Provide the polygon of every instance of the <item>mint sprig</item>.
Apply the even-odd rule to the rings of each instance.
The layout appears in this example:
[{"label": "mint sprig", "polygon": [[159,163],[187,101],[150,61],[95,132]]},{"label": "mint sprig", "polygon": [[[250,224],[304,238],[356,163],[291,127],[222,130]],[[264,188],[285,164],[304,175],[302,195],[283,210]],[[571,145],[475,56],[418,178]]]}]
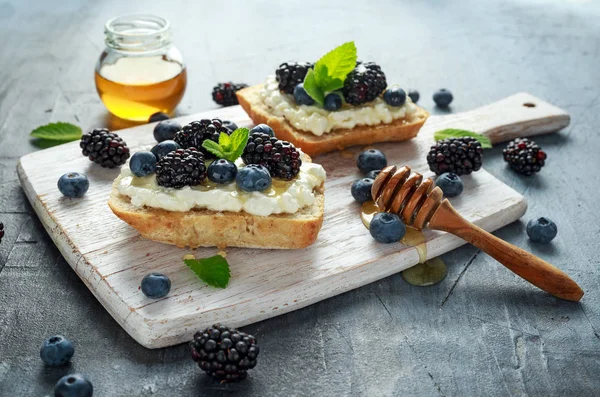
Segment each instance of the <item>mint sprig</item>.
[{"label": "mint sprig", "polygon": [[434,137],[436,141],[445,139],[450,138],[458,138],[467,136],[474,138],[481,143],[482,148],[487,149],[492,147],[491,141],[488,137],[478,133],[471,131],[459,129],[446,129],[435,132]]},{"label": "mint sprig", "polygon": [[224,288],[227,286],[230,279],[230,269],[228,263],[225,258],[220,255],[216,255],[211,257],[199,259],[185,259],[184,262],[202,281],[211,286],[219,288]]},{"label": "mint sprig", "polygon": [[218,143],[208,139],[204,141],[202,146],[207,150],[219,158],[226,159],[233,162],[242,155],[244,149],[247,143],[249,135],[249,130],[246,128],[238,128],[230,135],[223,133],[220,134]]},{"label": "mint sprig", "polygon": [[80,139],[82,135],[82,131],[80,127],[69,123],[61,122],[51,123],[39,127],[33,130],[30,135],[35,138],[56,141],[65,142],[74,141]]},{"label": "mint sprig", "polygon": [[355,68],[357,59],[357,52],[355,43],[352,41],[341,45],[326,54],[315,63],[314,69],[310,69],[305,77],[304,84],[304,88],[310,97],[322,106],[324,105],[324,98],[326,93],[337,90],[343,87],[344,81],[347,75]]}]

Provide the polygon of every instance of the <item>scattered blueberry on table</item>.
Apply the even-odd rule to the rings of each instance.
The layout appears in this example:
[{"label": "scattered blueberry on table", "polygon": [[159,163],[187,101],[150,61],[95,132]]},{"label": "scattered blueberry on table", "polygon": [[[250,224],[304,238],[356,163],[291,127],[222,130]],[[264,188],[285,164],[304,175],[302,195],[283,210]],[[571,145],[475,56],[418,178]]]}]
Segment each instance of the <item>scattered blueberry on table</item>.
[{"label": "scattered blueberry on table", "polygon": [[156,112],[149,117],[149,123],[157,122],[160,121],[167,120],[170,118],[169,115],[166,114],[162,112]]},{"label": "scattered blueberry on table", "polygon": [[369,149],[359,154],[357,161],[357,166],[361,172],[365,173],[375,170],[381,170],[387,166],[387,161],[386,157],[380,150],[374,149]]},{"label": "scattered blueberry on table", "polygon": [[453,96],[451,92],[449,90],[445,89],[441,89],[434,93],[433,98],[434,101],[438,107],[443,108],[447,108],[453,100]]},{"label": "scattered blueberry on table", "polygon": [[354,199],[361,204],[368,201],[372,200],[371,190],[374,180],[370,178],[364,178],[357,180],[352,184],[351,189],[351,193]]},{"label": "scattered blueberry on table", "polygon": [[530,239],[534,242],[544,244],[548,244],[556,237],[557,233],[557,227],[555,223],[551,220],[545,217],[541,217],[539,218],[530,220],[527,224],[526,231]]},{"label": "scattered blueberry on table", "polygon": [[375,180],[381,171],[381,170],[377,169],[379,170],[372,170],[368,172],[365,176],[366,178],[370,178],[374,180]]},{"label": "scattered blueberry on table", "polygon": [[387,244],[397,242],[404,237],[406,231],[406,227],[398,215],[386,212],[380,212],[375,214],[371,220],[369,229],[372,236],[378,242]]},{"label": "scattered blueberry on table", "polygon": [[40,357],[45,364],[51,366],[58,366],[63,365],[69,362],[73,356],[75,351],[74,347],[71,341],[60,335],[56,335],[49,338],[44,341],[40,349]]},{"label": "scattered blueberry on table", "polygon": [[143,278],[141,284],[141,289],[144,294],[145,295],[150,298],[157,299],[167,296],[170,291],[171,285],[171,281],[167,276],[160,273],[150,273]]},{"label": "scattered blueberry on table", "polygon": [[55,397],[93,397],[93,385],[87,377],[81,374],[71,374],[63,377],[57,382],[54,389]]},{"label": "scattered blueberry on table", "polygon": [[78,198],[83,197],[89,188],[89,181],[86,175],[76,172],[72,172],[62,175],[59,179],[57,185],[60,192],[65,196],[71,198]]},{"label": "scattered blueberry on table", "polygon": [[418,101],[420,97],[420,95],[418,91],[413,89],[410,89],[409,88],[407,96],[411,98],[412,102],[416,104]]},{"label": "scattered blueberry on table", "polygon": [[444,197],[451,198],[455,197],[461,194],[463,190],[463,183],[460,177],[454,173],[449,172],[441,174],[435,181],[436,186],[440,187],[443,192]]}]

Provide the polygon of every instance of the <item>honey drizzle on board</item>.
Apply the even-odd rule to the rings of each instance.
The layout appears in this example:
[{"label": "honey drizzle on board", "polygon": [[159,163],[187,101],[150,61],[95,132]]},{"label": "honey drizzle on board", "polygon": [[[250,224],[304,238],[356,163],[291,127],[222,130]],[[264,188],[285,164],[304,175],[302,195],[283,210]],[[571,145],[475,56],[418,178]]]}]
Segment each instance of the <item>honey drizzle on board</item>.
[{"label": "honey drizzle on board", "polygon": [[[406,234],[399,242],[407,246],[414,247],[418,253],[419,259],[418,264],[401,272],[402,277],[407,283],[417,286],[428,286],[436,284],[440,282],[446,277],[447,271],[447,267],[443,261],[438,257],[427,260],[427,251],[425,234],[421,231],[410,227],[406,227]],[[381,212],[378,206],[372,201],[368,201],[363,204],[361,208],[361,219],[365,227],[369,229],[370,223],[373,217],[376,213]]]}]

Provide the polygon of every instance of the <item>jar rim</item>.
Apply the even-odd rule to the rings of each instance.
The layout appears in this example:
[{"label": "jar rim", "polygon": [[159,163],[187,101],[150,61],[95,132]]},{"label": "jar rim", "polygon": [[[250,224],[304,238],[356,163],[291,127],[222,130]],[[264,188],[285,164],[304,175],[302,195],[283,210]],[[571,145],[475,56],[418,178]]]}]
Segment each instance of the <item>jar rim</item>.
[{"label": "jar rim", "polygon": [[[112,18],[106,22],[105,27],[106,33],[127,37],[138,37],[151,36],[161,34],[169,30],[170,28],[170,23],[167,19],[151,14],[133,13],[119,16]],[[119,23],[131,26],[137,22],[143,22],[156,24],[157,28],[152,29],[150,26],[147,30],[130,31],[124,30],[117,30],[116,27]]]}]

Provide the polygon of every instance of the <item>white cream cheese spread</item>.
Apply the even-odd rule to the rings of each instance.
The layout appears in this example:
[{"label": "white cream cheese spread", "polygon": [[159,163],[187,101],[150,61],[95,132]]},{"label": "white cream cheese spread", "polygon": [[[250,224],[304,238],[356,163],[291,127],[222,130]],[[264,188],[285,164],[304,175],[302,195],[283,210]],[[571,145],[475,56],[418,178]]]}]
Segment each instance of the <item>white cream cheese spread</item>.
[{"label": "white cream cheese spread", "polygon": [[416,113],[418,109],[408,96],[404,105],[398,107],[390,106],[380,97],[371,102],[358,106],[352,106],[345,104],[339,111],[329,111],[316,106],[296,105],[293,96],[280,92],[275,76],[269,76],[266,80],[260,93],[263,102],[275,116],[284,117],[294,128],[320,136],[338,129],[351,129],[360,125],[367,125],[371,126],[383,123],[387,124],[399,119],[409,118]]},{"label": "white cream cheese spread", "polygon": [[[132,205],[136,207],[141,207],[145,206],[167,210],[184,212],[195,208],[216,211],[228,211],[237,212],[244,211],[250,214],[261,216],[284,213],[294,213],[304,207],[312,205],[316,199],[314,189],[318,187],[325,181],[326,173],[322,166],[318,164],[303,162],[296,178],[290,181],[274,179],[271,188],[263,192],[245,192],[238,189],[235,182],[223,185],[219,185],[206,181],[200,185],[191,187],[187,186],[180,189],[162,187],[157,184],[155,174],[140,178],[133,175],[127,165],[123,166],[117,181],[117,189],[120,194],[130,197]],[[236,163],[240,168],[244,164],[239,159]]]}]

